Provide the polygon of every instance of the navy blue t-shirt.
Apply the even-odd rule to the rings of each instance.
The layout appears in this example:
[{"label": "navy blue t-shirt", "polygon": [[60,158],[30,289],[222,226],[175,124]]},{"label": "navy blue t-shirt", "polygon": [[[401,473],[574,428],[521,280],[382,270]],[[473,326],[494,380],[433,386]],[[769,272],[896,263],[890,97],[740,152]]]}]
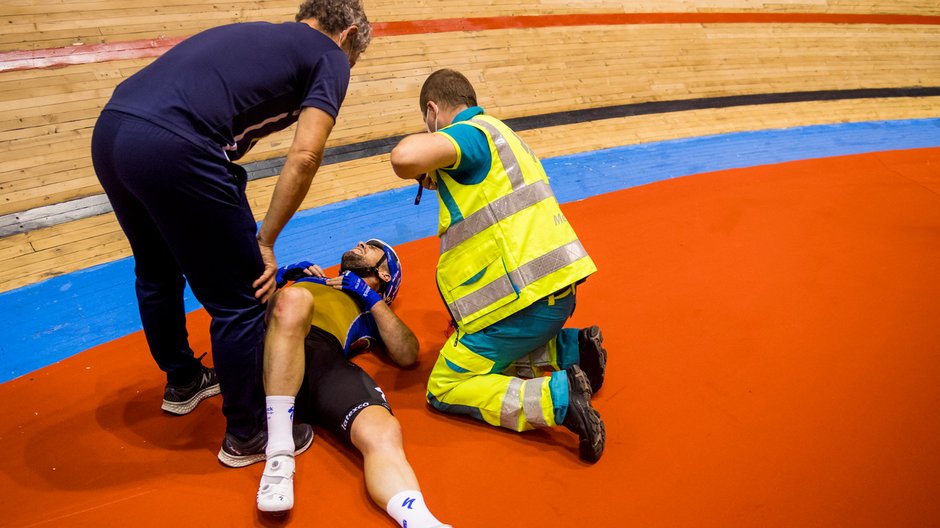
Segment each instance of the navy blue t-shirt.
[{"label": "navy blue t-shirt", "polygon": [[120,84],[105,108],[132,114],[200,143],[209,142],[225,149],[230,160],[239,159],[261,137],[288,127],[297,121],[301,107],[313,107],[323,110],[335,119],[346,94],[350,75],[350,65],[346,54],[324,34],[303,23],[281,23],[253,22],[221,26],[204,31],[179,43],[152,63]]}]

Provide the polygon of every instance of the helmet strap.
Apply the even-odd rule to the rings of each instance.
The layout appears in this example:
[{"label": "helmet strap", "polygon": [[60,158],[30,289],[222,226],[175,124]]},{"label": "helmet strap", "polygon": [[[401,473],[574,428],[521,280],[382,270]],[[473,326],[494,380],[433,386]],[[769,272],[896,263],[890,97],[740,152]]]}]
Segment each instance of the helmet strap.
[{"label": "helmet strap", "polygon": [[384,293],[384,292],[389,282],[382,278],[379,268],[387,259],[387,254],[381,246],[373,245],[373,247],[379,247],[383,250],[382,257],[378,260],[374,266],[368,267],[349,267],[341,268],[341,271],[350,271],[361,277],[371,274],[374,274],[381,284],[381,287],[379,293]]}]

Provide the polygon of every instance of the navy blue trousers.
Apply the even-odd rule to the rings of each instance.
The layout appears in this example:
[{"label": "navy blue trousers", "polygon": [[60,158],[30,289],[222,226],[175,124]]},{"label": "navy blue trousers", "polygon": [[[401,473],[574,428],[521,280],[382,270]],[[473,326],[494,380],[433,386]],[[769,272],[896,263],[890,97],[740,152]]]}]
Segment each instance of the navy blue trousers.
[{"label": "navy blue trousers", "polygon": [[184,384],[195,378],[199,366],[188,343],[183,296],[185,280],[213,319],[210,326],[213,362],[219,379],[228,432],[245,440],[264,425],[264,397],[262,372],[265,307],[256,300],[251,283],[261,275],[264,268],[256,238],[256,224],[245,195],[247,176],[243,168],[227,159],[221,150],[208,142],[203,146],[141,119],[119,112],[103,111],[96,125],[92,140],[93,166],[134,253],[137,297],[142,324],[151,353],[171,384]]}]

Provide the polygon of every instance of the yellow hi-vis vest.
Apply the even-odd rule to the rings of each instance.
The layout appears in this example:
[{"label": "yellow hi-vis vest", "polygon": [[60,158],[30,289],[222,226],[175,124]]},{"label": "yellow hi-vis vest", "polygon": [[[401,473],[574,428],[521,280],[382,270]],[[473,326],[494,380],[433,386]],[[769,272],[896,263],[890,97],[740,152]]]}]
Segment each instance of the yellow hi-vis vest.
[{"label": "yellow hi-vis vest", "polygon": [[488,174],[481,183],[466,185],[459,183],[443,171],[436,171],[440,209],[439,230],[441,253],[437,269],[437,282],[442,296],[459,329],[468,333],[476,332],[525,308],[558,290],[582,280],[597,269],[559,207],[540,161],[524,142],[500,120],[484,115],[479,115],[462,123],[472,125],[483,132],[487,138],[492,160]]}]

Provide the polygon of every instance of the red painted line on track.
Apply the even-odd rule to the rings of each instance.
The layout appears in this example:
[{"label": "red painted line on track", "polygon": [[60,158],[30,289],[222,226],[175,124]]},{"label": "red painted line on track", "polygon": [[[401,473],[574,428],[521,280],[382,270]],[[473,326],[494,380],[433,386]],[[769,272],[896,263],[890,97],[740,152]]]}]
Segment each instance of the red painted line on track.
[{"label": "red painted line on track", "polygon": [[803,13],[611,13],[607,14],[573,14],[466,18],[378,23],[373,24],[375,36],[389,36],[445,32],[550,27],[600,25],[681,24],[728,23],[768,23],[800,24],[815,23],[828,24],[933,25],[940,24],[940,16],[823,14]]},{"label": "red painted line on track", "polygon": [[156,57],[163,54],[185,38],[125,41],[119,42],[44,49],[6,52],[0,53],[0,72],[20,70],[53,68],[79,64],[85,64],[117,60]]},{"label": "red painted line on track", "polygon": [[[412,21],[380,22],[373,23],[373,36],[382,37],[448,32],[555,27],[571,27],[597,25],[683,24],[740,24],[744,23],[769,24],[830,24],[925,25],[940,25],[940,16],[797,13],[611,13],[607,14],[572,14],[463,18]],[[7,71],[50,68],[115,60],[157,57],[186,37],[165,39],[151,39],[34,50],[20,50],[0,53],[0,72]]]}]

